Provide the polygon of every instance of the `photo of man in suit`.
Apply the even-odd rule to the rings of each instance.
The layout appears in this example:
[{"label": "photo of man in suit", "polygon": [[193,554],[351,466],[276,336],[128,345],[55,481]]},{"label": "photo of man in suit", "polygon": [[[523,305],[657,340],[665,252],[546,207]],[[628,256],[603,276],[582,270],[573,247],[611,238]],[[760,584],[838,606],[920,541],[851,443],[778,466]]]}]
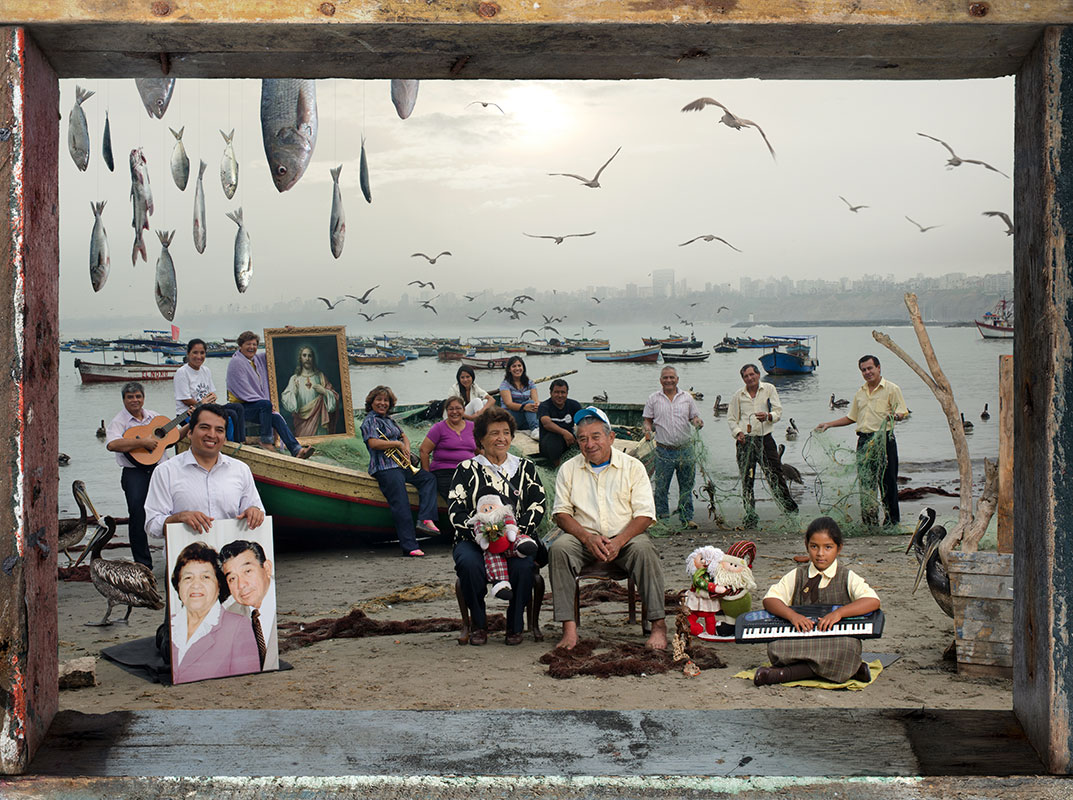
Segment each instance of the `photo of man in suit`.
[{"label": "photo of man in suit", "polygon": [[243,616],[251,627],[257,642],[262,671],[279,669],[278,642],[276,627],[276,599],[272,561],[268,559],[262,545],[254,541],[235,540],[221,548],[222,571],[234,602],[225,608],[225,612]]}]

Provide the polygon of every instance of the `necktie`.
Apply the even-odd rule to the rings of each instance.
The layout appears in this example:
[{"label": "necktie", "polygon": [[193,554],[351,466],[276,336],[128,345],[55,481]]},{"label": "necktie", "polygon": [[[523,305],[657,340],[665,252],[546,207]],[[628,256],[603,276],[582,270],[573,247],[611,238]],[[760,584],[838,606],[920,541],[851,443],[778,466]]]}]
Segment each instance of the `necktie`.
[{"label": "necktie", "polygon": [[259,655],[260,666],[263,670],[266,654],[266,644],[259,618],[260,614],[258,609],[251,610],[251,621],[252,627],[255,637]]}]

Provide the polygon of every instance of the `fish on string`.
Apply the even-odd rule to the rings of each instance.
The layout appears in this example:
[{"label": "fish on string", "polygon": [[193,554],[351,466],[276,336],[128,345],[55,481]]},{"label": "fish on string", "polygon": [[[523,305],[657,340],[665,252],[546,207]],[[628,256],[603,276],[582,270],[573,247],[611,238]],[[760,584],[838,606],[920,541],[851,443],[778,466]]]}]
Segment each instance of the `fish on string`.
[{"label": "fish on string", "polygon": [[248,287],[253,274],[252,249],[250,238],[243,221],[242,208],[240,207],[234,212],[230,212],[225,215],[239,226],[236,234],[234,250],[234,274],[236,286],[240,293],[244,293]]},{"label": "fish on string", "polygon": [[367,201],[370,205],[372,201],[371,192],[369,170],[365,145],[365,136],[362,135],[361,143],[360,162],[359,181],[362,193]]},{"label": "fish on string", "polygon": [[199,254],[204,253],[207,239],[205,199],[203,183],[203,177],[207,164],[201,159],[195,188],[193,218],[193,239],[195,248]]},{"label": "fish on string", "polygon": [[176,140],[171,157],[171,171],[174,182],[180,191],[184,191],[188,183],[190,163],[182,139],[186,127],[181,127],[177,133],[174,129],[169,128]]},{"label": "fish on string", "polygon": [[220,178],[224,194],[229,200],[233,198],[237,189],[239,174],[239,167],[232,143],[235,132],[233,128],[229,135],[219,130],[225,142],[225,146],[220,167]]},{"label": "fish on string", "polygon": [[330,170],[333,181],[333,194],[330,217],[330,245],[333,256],[337,259],[342,255],[346,230],[346,223],[342,197],[339,181],[342,164]]},{"label": "fish on string", "polygon": [[175,78],[152,78],[148,79],[136,78],[135,82],[139,95],[146,110],[150,117],[161,119],[167,110],[174,90]]},{"label": "fish on string", "polygon": [[155,298],[157,306],[161,313],[169,322],[174,320],[177,300],[177,288],[174,264],[168,248],[173,239],[175,231],[167,232],[158,229],[157,234],[162,246],[161,252],[156,265],[155,288]]},{"label": "fish on string", "polygon": [[87,120],[82,107],[83,102],[93,96],[96,92],[76,86],[75,90],[76,96],[75,103],[69,116],[68,125],[68,143],[71,156],[77,168],[84,172],[88,166],[90,155],[90,140]]},{"label": "fish on string", "polygon": [[132,265],[136,265],[137,255],[141,254],[143,261],[147,261],[147,254],[144,242],[142,238],[142,231],[149,230],[148,218],[153,214],[154,208],[147,164],[145,156],[141,148],[134,148],[130,154],[131,188],[131,196],[133,211],[132,223],[135,235],[132,253]]},{"label": "fish on string", "polygon": [[410,116],[415,107],[419,86],[419,80],[413,80],[391,79],[391,99],[399,118],[405,120]]},{"label": "fish on string", "polygon": [[90,274],[91,282],[94,292],[99,292],[107,280],[110,269],[110,257],[106,231],[103,223],[102,214],[107,201],[96,203],[91,202],[91,208],[94,214],[94,223],[91,235],[90,252]]},{"label": "fish on string", "polygon": [[111,138],[110,123],[107,109],[102,141],[102,157],[109,171],[114,172],[114,161]]},{"label": "fish on string", "polygon": [[295,185],[304,173],[312,157],[316,145],[318,130],[318,119],[315,81],[295,79],[262,79],[260,114],[263,143],[273,182],[279,192],[287,191]]}]

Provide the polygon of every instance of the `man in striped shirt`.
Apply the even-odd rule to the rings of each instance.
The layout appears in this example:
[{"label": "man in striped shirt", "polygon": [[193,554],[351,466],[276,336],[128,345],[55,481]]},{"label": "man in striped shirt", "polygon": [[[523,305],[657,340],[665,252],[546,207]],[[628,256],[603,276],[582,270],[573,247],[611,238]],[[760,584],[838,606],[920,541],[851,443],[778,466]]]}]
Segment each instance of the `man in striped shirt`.
[{"label": "man in striped shirt", "polygon": [[672,474],[677,476],[679,495],[677,513],[684,528],[692,530],[698,527],[693,520],[694,512],[692,494],[696,471],[692,429],[704,427],[693,395],[678,389],[679,378],[675,367],[665,366],[660,375],[661,390],[649,396],[642,414],[646,440],[656,439],[656,464],[653,478],[655,506],[658,520],[666,520],[670,515],[668,496]]}]

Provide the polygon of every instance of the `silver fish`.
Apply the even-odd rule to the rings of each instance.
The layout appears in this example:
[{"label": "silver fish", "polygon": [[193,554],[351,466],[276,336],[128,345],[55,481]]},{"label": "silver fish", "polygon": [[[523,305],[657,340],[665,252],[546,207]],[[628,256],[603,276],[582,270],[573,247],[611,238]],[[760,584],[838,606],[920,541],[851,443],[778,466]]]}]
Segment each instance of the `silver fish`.
[{"label": "silver fish", "polygon": [[193,223],[193,234],[194,246],[199,254],[204,252],[206,246],[207,232],[206,228],[205,197],[203,185],[203,177],[207,164],[201,160],[195,189]]},{"label": "silver fish", "polygon": [[227,213],[227,217],[233,220],[238,226],[235,242],[234,253],[234,275],[237,288],[240,293],[245,292],[251,280],[253,271],[251,241],[243,222],[241,206],[234,213]]},{"label": "silver fish", "polygon": [[346,228],[345,215],[339,181],[342,165],[330,170],[333,181],[333,194],[330,219],[330,245],[333,256],[337,259],[341,256],[344,244]]},{"label": "silver fish", "polygon": [[295,185],[303,174],[311,159],[317,141],[318,123],[315,81],[292,79],[263,79],[260,109],[263,143],[273,182],[279,192],[286,191]]},{"label": "silver fish", "polygon": [[95,92],[76,86],[76,101],[69,116],[68,137],[69,150],[75,164],[80,171],[85,171],[88,166],[90,155],[90,142],[87,119],[80,105],[86,100],[92,96]]},{"label": "silver fish", "polygon": [[111,139],[110,128],[110,124],[107,109],[106,111],[106,118],[102,140],[102,155],[105,163],[109,170],[114,172],[114,162]]},{"label": "silver fish", "polygon": [[359,181],[362,193],[369,204],[372,202],[368,163],[366,158],[365,139],[363,134],[361,142]]},{"label": "silver fish", "polygon": [[182,137],[185,129],[183,126],[177,133],[174,129],[170,129],[176,141],[171,158],[171,170],[173,179],[180,191],[184,191],[188,183],[190,163],[182,141]]},{"label": "silver fish", "polygon": [[107,201],[102,201],[98,203],[90,202],[95,219],[91,236],[90,253],[90,271],[91,283],[95,292],[100,291],[108,278],[110,267],[110,259],[107,235],[102,218],[102,213]]},{"label": "silver fish", "polygon": [[399,117],[404,120],[410,116],[415,107],[419,84],[419,80],[411,80],[391,79],[391,98]]},{"label": "silver fish", "polygon": [[149,115],[158,119],[163,117],[167,109],[171,99],[175,84],[175,78],[162,78],[146,79],[136,78],[135,83],[144,106]]},{"label": "silver fish", "polygon": [[233,198],[237,188],[239,166],[233,148],[232,141],[234,134],[233,128],[229,135],[220,130],[225,142],[225,147],[220,167],[220,178],[224,193],[229,200]]},{"label": "silver fish", "polygon": [[148,170],[145,157],[141,149],[137,148],[131,151],[130,158],[131,182],[131,195],[133,210],[132,224],[135,232],[135,237],[132,252],[132,265],[136,264],[137,254],[141,254],[143,261],[147,261],[147,253],[142,237],[142,230],[149,230],[148,218],[154,212],[154,208]]},{"label": "silver fish", "polygon": [[168,248],[173,239],[175,231],[169,232],[158,230],[157,234],[162,246],[161,252],[156,265],[155,296],[156,303],[162,315],[169,321],[174,321],[177,299],[177,288],[174,264]]}]

